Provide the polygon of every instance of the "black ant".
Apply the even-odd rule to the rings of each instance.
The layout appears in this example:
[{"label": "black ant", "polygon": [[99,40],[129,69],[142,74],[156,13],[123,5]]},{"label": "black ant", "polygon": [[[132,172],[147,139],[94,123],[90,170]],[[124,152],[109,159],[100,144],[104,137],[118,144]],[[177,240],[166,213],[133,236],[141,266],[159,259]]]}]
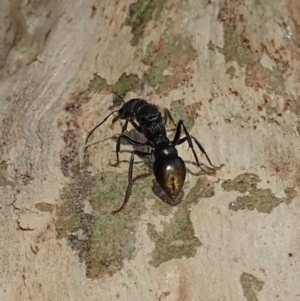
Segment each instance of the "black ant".
[{"label": "black ant", "polygon": [[[149,146],[148,152],[142,152],[134,149],[131,154],[128,176],[128,185],[122,206],[118,209],[113,211],[112,214],[116,214],[122,210],[128,201],[131,193],[133,182],[133,174],[134,156],[147,157],[154,156],[153,170],[156,180],[165,193],[174,201],[181,191],[186,177],[186,169],[184,161],[178,155],[176,146],[181,144],[187,141],[189,146],[192,150],[197,166],[201,168],[198,158],[194,149],[193,142],[194,141],[206,158],[210,165],[215,169],[220,169],[223,165],[218,167],[213,165],[203,146],[194,136],[190,135],[182,119],[178,122],[175,135],[171,142],[167,136],[165,126],[168,119],[176,126],[169,110],[165,108],[163,117],[156,105],[148,103],[145,99],[137,98],[132,99],[127,102],[121,97],[113,92],[118,98],[122,100],[123,105],[120,109],[112,111],[109,115],[105,117],[103,121],[93,128],[86,138],[85,147],[88,147],[87,143],[89,138],[95,130],[99,127],[114,113],[119,113],[113,120],[111,127],[119,119],[125,120],[121,134],[117,137],[116,152],[117,161],[111,166],[118,166],[120,162],[119,156],[121,141],[123,139],[133,146]],[[144,135],[146,142],[142,143],[134,140],[123,133],[127,130],[128,123],[130,123],[136,130]],[[181,138],[181,132],[183,128],[185,137]]]}]

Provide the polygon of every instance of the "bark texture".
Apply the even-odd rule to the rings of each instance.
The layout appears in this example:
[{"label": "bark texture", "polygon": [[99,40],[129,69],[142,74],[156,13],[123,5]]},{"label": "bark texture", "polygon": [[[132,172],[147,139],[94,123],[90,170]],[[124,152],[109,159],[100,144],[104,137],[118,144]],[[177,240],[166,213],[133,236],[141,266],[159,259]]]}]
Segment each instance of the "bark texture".
[{"label": "bark texture", "polygon": [[[0,0],[0,120],[0,300],[165,300],[234,301],[275,300],[294,301],[300,299],[300,197],[300,154],[300,85],[300,5],[298,0],[261,0],[121,1],[10,1]],[[126,187],[129,153],[121,152],[122,163],[118,169],[107,164],[115,159],[115,141],[108,139],[120,131],[118,123],[111,129],[107,121],[93,136],[92,141],[102,140],[83,152],[84,141],[89,130],[111,111],[113,91],[130,97],[142,97],[159,106],[170,108],[175,120],[184,119],[191,133],[201,141],[215,164],[226,164],[216,175],[199,174],[190,149],[184,144],[177,148],[188,168],[183,200],[177,207],[170,207],[157,196],[151,175],[136,180],[128,206],[118,215],[111,217],[110,212],[121,204]],[[145,175],[148,171],[145,164],[136,164],[134,175]],[[127,151],[133,148],[122,145]]]}]

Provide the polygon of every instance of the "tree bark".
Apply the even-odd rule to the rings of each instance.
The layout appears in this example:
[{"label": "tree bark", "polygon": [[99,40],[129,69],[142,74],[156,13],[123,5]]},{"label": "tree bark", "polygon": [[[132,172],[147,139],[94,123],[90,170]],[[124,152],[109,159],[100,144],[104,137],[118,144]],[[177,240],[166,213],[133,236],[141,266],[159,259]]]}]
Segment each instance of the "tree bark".
[{"label": "tree bark", "polygon": [[[0,126],[0,226],[0,300],[280,300],[293,301],[299,298],[299,233],[300,225],[299,186],[300,111],[299,84],[300,6],[296,0],[266,1],[95,1],[0,1]],[[184,144],[177,148],[188,170],[182,203],[174,207],[164,203],[152,187],[153,178],[146,176],[136,180],[128,205],[117,216],[111,216],[110,211],[120,206],[126,190],[129,153],[121,152],[122,163],[118,169],[107,164],[115,159],[115,141],[108,139],[121,131],[117,122],[111,129],[109,120],[96,131],[91,140],[101,142],[90,146],[84,153],[84,143],[88,132],[110,112],[113,104],[112,90],[127,99],[140,96],[162,108],[169,108],[175,120],[184,119],[190,132],[202,142],[214,164],[226,164],[213,175],[199,174],[191,150]],[[144,163],[134,166],[135,177],[148,172]],[[208,165],[204,157],[200,157],[202,163]],[[122,145],[127,151],[133,148]]]}]

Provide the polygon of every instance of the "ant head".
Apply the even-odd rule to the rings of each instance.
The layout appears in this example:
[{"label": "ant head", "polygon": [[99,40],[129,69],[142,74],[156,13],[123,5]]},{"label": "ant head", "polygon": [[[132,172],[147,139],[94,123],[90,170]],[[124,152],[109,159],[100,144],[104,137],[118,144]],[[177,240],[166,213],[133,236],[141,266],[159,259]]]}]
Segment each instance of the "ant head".
[{"label": "ant head", "polygon": [[185,180],[186,174],[186,170],[184,161],[178,156],[159,156],[154,160],[153,170],[156,180],[161,187],[167,195],[173,199],[177,197],[181,191]]}]

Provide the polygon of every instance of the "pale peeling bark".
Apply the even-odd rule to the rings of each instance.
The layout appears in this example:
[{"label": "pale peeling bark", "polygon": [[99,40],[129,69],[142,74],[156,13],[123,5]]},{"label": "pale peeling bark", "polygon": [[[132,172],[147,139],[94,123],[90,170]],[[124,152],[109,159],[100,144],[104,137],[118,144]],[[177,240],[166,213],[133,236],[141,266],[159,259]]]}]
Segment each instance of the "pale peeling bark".
[{"label": "pale peeling bark", "polygon": [[[22,1],[2,1],[0,5],[0,122],[1,126],[0,173],[0,300],[231,300],[276,300],[293,301],[300,297],[300,254],[299,157],[300,111],[299,84],[300,6],[297,0],[267,1],[166,1],[142,17],[140,37],[130,26],[130,1]],[[191,132],[203,142],[214,163],[226,165],[214,176],[198,177],[191,174],[198,172],[195,165],[187,163],[189,171],[184,189],[186,198],[177,208],[159,207],[161,202],[151,190],[151,181],[141,179],[130,200],[130,219],[121,220],[129,211],[120,212],[120,220],[131,230],[133,248],[128,258],[120,250],[120,258],[101,272],[98,267],[87,269],[81,249],[75,251],[70,240],[70,228],[61,235],[66,216],[61,213],[65,200],[62,193],[67,186],[82,193],[81,210],[94,221],[104,213],[89,202],[89,194],[94,188],[90,185],[101,185],[98,178],[85,182],[82,178],[92,177],[100,171],[120,177],[120,183],[126,179],[128,164],[123,162],[118,170],[106,164],[114,158],[115,141],[107,140],[88,149],[89,167],[84,166],[82,147],[88,131],[110,112],[112,90],[129,92],[128,86],[117,86],[123,73],[134,76],[138,83],[126,97],[140,96],[162,107],[172,107],[175,119],[183,115],[190,124]],[[96,132],[94,140],[103,140],[119,132],[118,124],[112,131],[108,122]],[[106,81],[98,94],[90,82],[96,74]],[[194,160],[186,144],[177,148],[186,162]],[[129,154],[125,152],[120,156],[128,161]],[[99,244],[107,237],[99,237]],[[123,200],[121,195],[114,205]],[[83,229],[82,240],[87,238]]]}]

